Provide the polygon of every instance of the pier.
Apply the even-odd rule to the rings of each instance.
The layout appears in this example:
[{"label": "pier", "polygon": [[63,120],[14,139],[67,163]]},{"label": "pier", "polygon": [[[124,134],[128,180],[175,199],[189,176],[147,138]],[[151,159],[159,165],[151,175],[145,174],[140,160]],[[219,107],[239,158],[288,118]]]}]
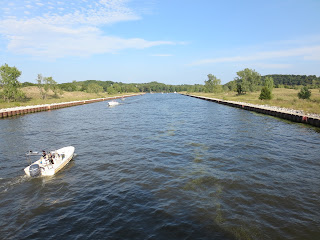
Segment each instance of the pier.
[{"label": "pier", "polygon": [[184,95],[196,98],[214,102],[216,103],[225,105],[238,108],[263,114],[269,115],[287,120],[300,123],[308,124],[316,127],[320,127],[320,118],[314,116],[295,113],[287,111],[277,110],[272,107],[262,106],[246,103],[240,103],[232,101],[223,100],[219,99],[193,95],[188,94],[184,94]]},{"label": "pier", "polygon": [[12,108],[0,109],[0,119],[14,116],[18,115],[22,115],[30,113],[53,110],[63,108],[75,106],[92,103],[111,100],[141,95],[142,94],[133,94],[134,95],[113,96],[115,97],[101,98],[75,101],[58,103],[48,104],[29,106],[16,107]]}]

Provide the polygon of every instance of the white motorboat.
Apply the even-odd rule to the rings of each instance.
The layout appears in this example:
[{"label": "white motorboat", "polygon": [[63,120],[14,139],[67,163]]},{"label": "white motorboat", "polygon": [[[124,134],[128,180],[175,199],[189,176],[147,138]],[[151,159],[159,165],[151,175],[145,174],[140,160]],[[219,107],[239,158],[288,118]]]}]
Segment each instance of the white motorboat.
[{"label": "white motorboat", "polygon": [[114,106],[119,105],[119,102],[115,101],[109,101],[108,104],[110,106]]},{"label": "white motorboat", "polygon": [[27,153],[27,156],[36,155],[42,155],[39,160],[36,161],[24,169],[26,175],[33,177],[44,176],[52,176],[68,164],[68,163],[73,157],[75,149],[73,146],[69,146],[53,151],[52,151],[47,154],[43,151],[43,153],[31,152]]}]

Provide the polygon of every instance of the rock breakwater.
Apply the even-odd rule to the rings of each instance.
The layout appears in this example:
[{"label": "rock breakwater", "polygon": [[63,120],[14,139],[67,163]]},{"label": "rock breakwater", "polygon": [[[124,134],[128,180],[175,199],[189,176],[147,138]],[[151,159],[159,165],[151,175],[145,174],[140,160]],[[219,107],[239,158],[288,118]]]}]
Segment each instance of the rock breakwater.
[{"label": "rock breakwater", "polygon": [[101,98],[84,100],[67,102],[57,103],[47,104],[18,107],[0,109],[0,118],[12,117],[13,116],[36,112],[52,110],[62,108],[74,106],[91,103],[109,100],[123,98],[140,95],[142,94],[134,94],[132,95],[128,95],[118,96],[106,98]]},{"label": "rock breakwater", "polygon": [[222,100],[220,99],[212,98],[201,96],[185,94],[187,96],[193,97],[209,101],[212,101],[221,104],[239,108],[264,114],[269,115],[288,120],[295,122],[304,123],[312,125],[318,127],[320,127],[320,115],[318,114],[312,114],[304,113],[304,111],[284,108],[274,106],[262,105],[253,104],[242,102]]}]

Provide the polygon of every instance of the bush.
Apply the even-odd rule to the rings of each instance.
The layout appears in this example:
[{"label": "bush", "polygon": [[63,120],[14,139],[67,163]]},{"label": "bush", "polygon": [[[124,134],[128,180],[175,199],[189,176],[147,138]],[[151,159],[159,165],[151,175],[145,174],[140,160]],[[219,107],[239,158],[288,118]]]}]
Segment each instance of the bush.
[{"label": "bush", "polygon": [[302,88],[301,89],[299,93],[298,92],[298,97],[301,99],[309,99],[311,95],[311,91],[305,86]]},{"label": "bush", "polygon": [[261,100],[268,100],[272,99],[272,97],[271,90],[267,87],[266,86],[262,88],[261,91],[259,98]]},{"label": "bush", "polygon": [[96,83],[90,83],[89,85],[88,83],[87,92],[90,93],[98,93],[103,92],[103,87]]},{"label": "bush", "polygon": [[38,85],[33,83],[27,82],[23,82],[25,83],[21,83],[21,87],[27,87],[32,86],[36,86]]}]

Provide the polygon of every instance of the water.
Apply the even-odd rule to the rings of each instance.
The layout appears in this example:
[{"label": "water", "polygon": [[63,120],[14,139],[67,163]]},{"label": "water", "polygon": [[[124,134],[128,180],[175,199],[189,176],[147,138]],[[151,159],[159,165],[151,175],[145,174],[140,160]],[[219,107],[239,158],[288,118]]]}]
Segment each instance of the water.
[{"label": "water", "polygon": [[[320,235],[320,135],[315,129],[282,121],[274,118],[176,94],[147,94],[143,96],[127,98],[121,105],[110,108],[103,102],[4,119],[0,121],[0,239],[233,239],[318,239]],[[55,149],[69,145],[75,146],[77,156],[61,171],[53,177],[31,179],[24,176],[23,169],[27,164],[23,155],[29,150]]]}]

